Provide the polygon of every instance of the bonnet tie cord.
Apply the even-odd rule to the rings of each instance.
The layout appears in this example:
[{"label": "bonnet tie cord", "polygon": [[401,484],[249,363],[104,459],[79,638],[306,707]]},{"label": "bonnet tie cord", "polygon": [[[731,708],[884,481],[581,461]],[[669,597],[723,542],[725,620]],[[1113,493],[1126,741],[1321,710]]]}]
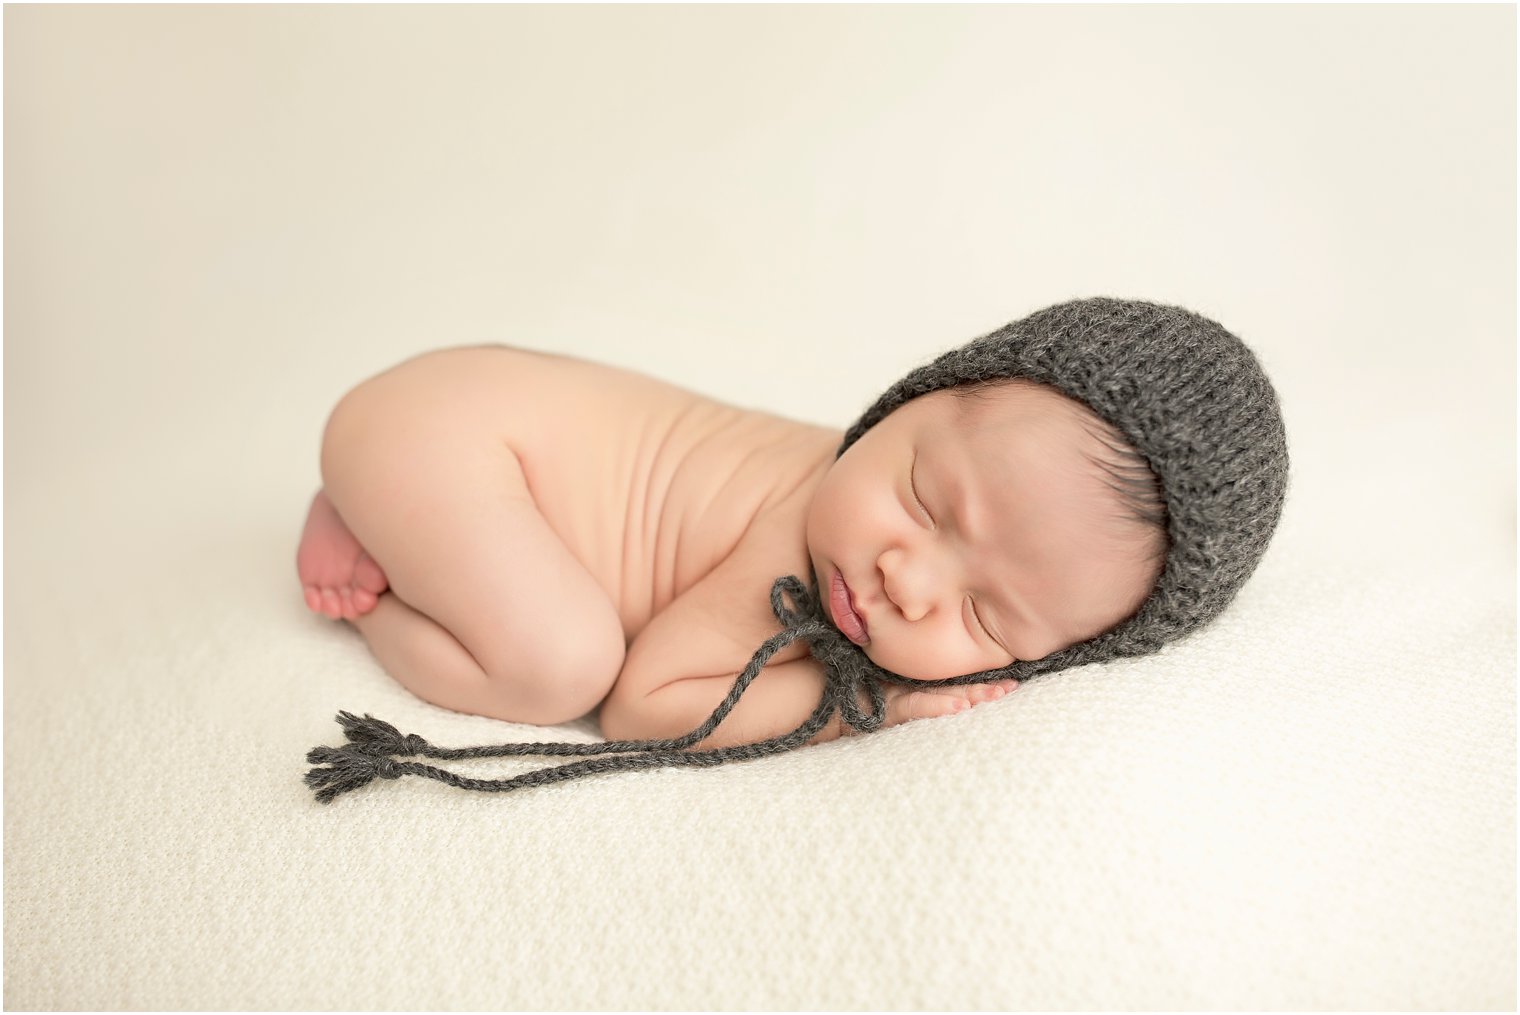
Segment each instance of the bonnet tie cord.
[{"label": "bonnet tie cord", "polygon": [[[676,765],[709,766],[786,752],[806,744],[838,710],[844,723],[864,733],[879,729],[885,719],[886,704],[880,681],[891,676],[868,661],[842,634],[822,620],[818,600],[794,575],[778,578],[771,589],[771,607],[783,629],[758,648],[723,700],[700,726],[679,738],[591,743],[519,743],[461,748],[438,748],[415,734],[402,734],[392,725],[367,714],[362,718],[343,711],[336,716],[349,742],[341,747],[318,746],[307,754],[307,762],[317,765],[304,776],[322,804],[374,780],[416,775],[466,789],[495,792],[563,781],[597,773]],[[702,751],[684,751],[710,734],[732,710],[772,655],[799,638],[807,641],[827,680],[819,704],[793,732],[757,743]],[[418,755],[443,760],[512,756],[616,755],[538,769],[506,779],[485,780],[464,777],[430,765],[396,760],[393,755]],[[869,714],[860,708],[857,690],[868,690],[873,705]],[[782,594],[790,597],[796,609],[787,607]]]}]

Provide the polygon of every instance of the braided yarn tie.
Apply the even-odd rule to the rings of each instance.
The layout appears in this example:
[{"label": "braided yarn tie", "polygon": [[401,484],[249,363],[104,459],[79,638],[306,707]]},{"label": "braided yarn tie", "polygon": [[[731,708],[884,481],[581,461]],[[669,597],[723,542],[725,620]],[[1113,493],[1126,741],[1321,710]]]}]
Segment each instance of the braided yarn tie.
[{"label": "braided yarn tie", "polygon": [[[710,766],[790,751],[808,743],[839,710],[844,723],[863,733],[881,728],[887,706],[881,684],[883,678],[910,684],[939,684],[900,678],[873,665],[837,630],[822,619],[819,599],[794,576],[778,578],[771,589],[771,607],[783,629],[762,644],[739,675],[725,698],[700,726],[679,738],[585,743],[519,743],[461,748],[438,748],[416,734],[402,734],[393,726],[368,714],[361,718],[343,710],[336,717],[349,742],[341,747],[318,746],[307,753],[307,761],[316,765],[304,777],[322,804],[374,780],[417,775],[469,790],[501,792],[607,772],[678,765]],[[685,750],[710,735],[731,711],[772,655],[799,638],[806,640],[827,677],[819,705],[802,724],[788,734],[756,743],[702,751]],[[488,780],[468,778],[427,764],[394,760],[396,756],[418,756],[442,760],[535,755],[549,756],[610,755],[532,771],[511,778]],[[860,709],[858,690],[868,691],[872,704],[870,713]],[[783,597],[790,597],[795,607],[788,607]]]}]

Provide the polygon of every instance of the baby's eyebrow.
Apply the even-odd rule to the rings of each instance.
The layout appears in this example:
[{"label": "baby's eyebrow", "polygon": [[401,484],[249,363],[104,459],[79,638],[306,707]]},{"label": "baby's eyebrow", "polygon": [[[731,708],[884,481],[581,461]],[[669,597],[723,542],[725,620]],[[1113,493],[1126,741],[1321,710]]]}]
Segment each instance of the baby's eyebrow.
[{"label": "baby's eyebrow", "polygon": [[[968,517],[966,489],[955,469],[944,469],[945,478],[936,479],[930,484],[941,486],[946,494],[942,499],[942,512],[948,516],[954,527],[967,541],[980,543],[984,540],[977,539],[967,524]],[[920,477],[925,473],[919,472]]]}]

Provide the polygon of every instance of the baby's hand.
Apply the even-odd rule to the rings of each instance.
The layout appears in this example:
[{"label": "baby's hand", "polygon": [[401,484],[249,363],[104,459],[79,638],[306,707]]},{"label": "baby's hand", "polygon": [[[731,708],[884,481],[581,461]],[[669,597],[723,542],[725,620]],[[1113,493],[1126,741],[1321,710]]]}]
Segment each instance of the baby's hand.
[{"label": "baby's hand", "polygon": [[998,699],[1018,688],[1020,681],[1010,679],[991,683],[962,685],[933,689],[917,690],[901,684],[885,683],[883,687],[886,698],[886,713],[883,728],[914,720],[951,715],[981,703]]}]

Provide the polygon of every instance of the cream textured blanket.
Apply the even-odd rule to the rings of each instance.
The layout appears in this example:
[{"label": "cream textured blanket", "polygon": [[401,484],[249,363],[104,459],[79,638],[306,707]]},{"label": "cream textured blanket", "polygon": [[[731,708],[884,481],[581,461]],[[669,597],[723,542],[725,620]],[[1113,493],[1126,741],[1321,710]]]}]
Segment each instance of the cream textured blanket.
[{"label": "cream textured blanket", "polygon": [[[632,1009],[1513,1008],[1515,1004],[1514,8],[319,8],[7,7],[5,425],[4,1001],[7,1009]],[[968,713],[720,769],[623,773],[497,796],[412,779],[374,784],[322,807],[301,782],[308,748],[338,741],[336,711],[370,712],[439,745],[597,736],[588,725],[543,730],[447,713],[414,699],[381,672],[355,631],[304,610],[293,566],[325,414],[349,384],[423,348],[497,339],[630,365],[733,401],[842,425],[912,364],[1041,305],[1089,293],[1191,302],[1252,342],[1281,391],[1295,468],[1283,525],[1259,572],[1218,624],[1152,658],[1060,673]],[[1354,84],[1326,53],[1358,51]],[[540,762],[477,762],[491,776]],[[801,352],[816,364],[804,377],[782,365]]]}]

